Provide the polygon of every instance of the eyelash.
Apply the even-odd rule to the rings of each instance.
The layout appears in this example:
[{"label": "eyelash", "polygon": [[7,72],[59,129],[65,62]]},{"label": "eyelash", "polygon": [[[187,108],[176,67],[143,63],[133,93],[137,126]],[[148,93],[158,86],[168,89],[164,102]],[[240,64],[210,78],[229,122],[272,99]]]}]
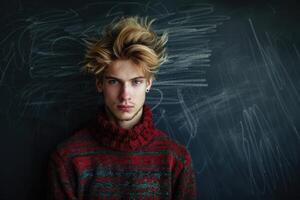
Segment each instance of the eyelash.
[{"label": "eyelash", "polygon": [[[119,81],[118,80],[110,79],[112,80],[108,80],[108,84],[113,85],[117,84]],[[141,80],[133,80],[132,83],[134,85],[139,85],[143,83],[143,81]]]},{"label": "eyelash", "polygon": [[133,83],[136,85],[142,84],[144,82],[141,80],[133,80]]},{"label": "eyelash", "polygon": [[108,83],[111,85],[113,85],[117,83],[118,81],[113,79],[112,80],[108,80]]}]

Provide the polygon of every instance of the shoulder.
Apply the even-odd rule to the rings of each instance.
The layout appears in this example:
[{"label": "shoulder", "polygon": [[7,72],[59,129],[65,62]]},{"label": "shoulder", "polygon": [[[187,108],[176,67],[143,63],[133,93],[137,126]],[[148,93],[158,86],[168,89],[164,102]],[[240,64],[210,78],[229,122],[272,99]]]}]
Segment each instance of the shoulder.
[{"label": "shoulder", "polygon": [[55,157],[59,157],[63,159],[74,157],[86,151],[87,149],[97,145],[97,142],[96,142],[92,133],[92,130],[88,128],[83,128],[73,132],[71,137],[68,138],[62,142],[57,145],[55,149],[51,154],[52,158]]},{"label": "shoulder", "polygon": [[191,161],[191,156],[189,150],[182,144],[169,136],[164,132],[160,130],[156,129],[157,134],[158,133],[154,140],[157,146],[164,149],[166,151],[173,156],[176,160],[180,161],[183,165],[190,165]]}]

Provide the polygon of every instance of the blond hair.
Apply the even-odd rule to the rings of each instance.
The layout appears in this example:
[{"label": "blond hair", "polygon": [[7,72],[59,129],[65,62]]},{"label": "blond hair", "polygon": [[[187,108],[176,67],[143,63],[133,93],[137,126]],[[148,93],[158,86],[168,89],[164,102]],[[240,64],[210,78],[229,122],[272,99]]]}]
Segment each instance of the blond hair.
[{"label": "blond hair", "polygon": [[85,57],[83,70],[94,75],[98,78],[101,78],[106,67],[110,65],[114,61],[118,59],[127,59],[131,60],[142,67],[147,77],[154,77],[154,75],[158,70],[160,65],[167,60],[166,48],[165,45],[168,39],[167,33],[163,33],[160,37],[151,29],[151,25],[156,20],[148,20],[148,18],[134,17],[130,17],[124,18],[114,21],[104,29],[100,39],[94,39],[87,42],[87,51]]}]

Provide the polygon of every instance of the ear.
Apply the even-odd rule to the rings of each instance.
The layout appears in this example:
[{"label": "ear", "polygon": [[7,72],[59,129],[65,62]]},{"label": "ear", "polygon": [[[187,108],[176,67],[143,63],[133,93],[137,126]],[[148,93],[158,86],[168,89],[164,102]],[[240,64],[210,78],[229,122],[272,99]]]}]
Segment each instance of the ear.
[{"label": "ear", "polygon": [[150,90],[151,86],[152,86],[153,78],[154,77],[150,77],[147,81],[147,85],[146,89]]},{"label": "ear", "polygon": [[96,87],[98,92],[101,93],[103,88],[102,82],[103,81],[97,78],[96,79]]}]

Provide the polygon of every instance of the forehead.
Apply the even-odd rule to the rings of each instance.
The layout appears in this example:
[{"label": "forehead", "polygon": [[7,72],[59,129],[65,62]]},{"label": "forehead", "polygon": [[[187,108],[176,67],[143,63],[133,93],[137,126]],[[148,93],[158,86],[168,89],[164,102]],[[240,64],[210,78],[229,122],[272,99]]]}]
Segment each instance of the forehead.
[{"label": "forehead", "polygon": [[106,69],[103,76],[111,76],[116,77],[123,80],[129,80],[136,77],[145,77],[146,75],[143,69],[143,67],[137,64],[130,60],[127,60],[120,59],[113,61]]}]

